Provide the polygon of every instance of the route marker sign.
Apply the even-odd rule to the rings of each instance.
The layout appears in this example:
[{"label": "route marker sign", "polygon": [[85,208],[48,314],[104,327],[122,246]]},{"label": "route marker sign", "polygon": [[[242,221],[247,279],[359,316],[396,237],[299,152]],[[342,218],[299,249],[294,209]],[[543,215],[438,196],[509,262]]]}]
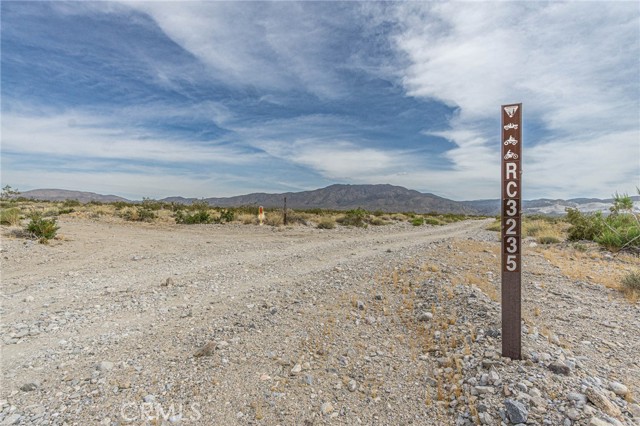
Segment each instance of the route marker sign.
[{"label": "route marker sign", "polygon": [[501,201],[501,278],[502,328],[502,356],[514,359],[521,359],[521,237],[522,175],[521,163],[522,157],[522,104],[501,105],[502,130],[501,135],[501,174],[502,178]]}]

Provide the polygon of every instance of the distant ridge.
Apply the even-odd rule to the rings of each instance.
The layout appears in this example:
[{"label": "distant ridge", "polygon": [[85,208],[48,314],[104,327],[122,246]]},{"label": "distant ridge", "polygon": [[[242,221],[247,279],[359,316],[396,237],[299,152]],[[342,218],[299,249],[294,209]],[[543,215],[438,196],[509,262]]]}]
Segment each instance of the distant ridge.
[{"label": "distant ridge", "polygon": [[[287,197],[287,206],[294,209],[310,209],[314,208],[340,210],[348,210],[360,207],[370,211],[380,210],[387,212],[407,212],[426,213],[431,212],[464,214],[499,215],[500,200],[496,199],[464,201],[458,202],[428,193],[422,193],[402,187],[387,184],[369,185],[356,185],[336,184],[324,188],[308,191],[275,194],[257,193],[231,197],[198,199],[178,196],[165,198],[159,201],[187,204],[202,200],[213,206],[226,207],[249,206],[279,208],[283,206],[284,197]],[[523,200],[524,214],[564,215],[566,207],[577,208],[584,212],[593,212],[597,211],[608,212],[613,199],[576,198],[568,200],[556,199]],[[121,201],[126,202],[139,202],[113,195],[105,195],[89,192],[55,189],[37,189],[21,192],[20,197],[42,200],[61,201],[72,199],[85,203],[92,201],[105,202]],[[640,196],[632,196],[635,211],[640,211]]]},{"label": "distant ridge", "polygon": [[[309,209],[316,208],[340,210],[348,210],[360,207],[370,211],[380,210],[386,212],[393,212],[412,211],[418,213],[436,212],[443,213],[474,214],[476,210],[461,203],[431,194],[427,194],[401,187],[387,184],[369,185],[358,185],[336,184],[328,187],[310,191],[281,193],[277,194],[257,193],[225,198],[207,198],[203,200],[212,205],[224,207],[259,205],[266,207],[283,207],[284,197],[287,197],[287,206],[296,209]],[[198,199],[185,199],[181,197],[169,197],[161,201],[190,203]]]},{"label": "distant ridge", "polygon": [[112,195],[103,195],[91,192],[78,191],[58,189],[36,189],[27,191],[20,192],[19,196],[21,197],[38,200],[58,201],[71,200],[77,200],[83,203],[86,203],[91,201],[108,202],[122,201],[127,202],[131,202],[123,197]]}]

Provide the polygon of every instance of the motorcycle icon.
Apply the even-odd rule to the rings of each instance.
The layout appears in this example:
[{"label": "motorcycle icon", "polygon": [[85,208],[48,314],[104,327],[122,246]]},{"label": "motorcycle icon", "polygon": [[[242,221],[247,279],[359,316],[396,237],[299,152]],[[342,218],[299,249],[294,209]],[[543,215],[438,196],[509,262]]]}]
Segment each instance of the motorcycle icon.
[{"label": "motorcycle icon", "polygon": [[512,123],[508,123],[508,124],[504,126],[504,130],[515,129],[517,130],[518,128],[518,124]]},{"label": "motorcycle icon", "polygon": [[507,160],[512,159],[517,160],[518,158],[518,154],[514,153],[509,149],[507,153],[505,154],[504,159]]},{"label": "motorcycle icon", "polygon": [[504,143],[505,146],[510,144],[515,146],[518,142],[518,140],[514,138],[512,137],[514,136],[510,136]]}]

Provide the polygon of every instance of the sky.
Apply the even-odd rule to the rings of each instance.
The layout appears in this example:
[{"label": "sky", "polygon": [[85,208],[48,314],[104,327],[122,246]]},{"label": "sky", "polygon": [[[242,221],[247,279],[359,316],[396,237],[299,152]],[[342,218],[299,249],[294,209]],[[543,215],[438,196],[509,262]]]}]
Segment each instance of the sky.
[{"label": "sky", "polygon": [[310,190],[334,184],[393,184],[457,200],[491,199],[500,197],[500,104],[523,103],[523,195],[524,199],[591,197],[609,198],[614,192],[635,194],[640,182],[640,2],[624,2],[152,2],[1,2],[1,183],[18,189],[57,188],[119,195],[130,199],[174,197],[220,197],[259,192],[273,193]]}]

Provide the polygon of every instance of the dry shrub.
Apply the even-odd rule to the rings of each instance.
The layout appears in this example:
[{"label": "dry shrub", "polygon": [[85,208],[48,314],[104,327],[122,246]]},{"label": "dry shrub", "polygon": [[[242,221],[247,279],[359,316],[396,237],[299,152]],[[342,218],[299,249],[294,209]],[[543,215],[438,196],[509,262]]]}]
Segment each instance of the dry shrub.
[{"label": "dry shrub", "polygon": [[283,216],[282,212],[266,212],[265,215],[265,219],[264,223],[271,226],[282,226],[283,224]]}]

